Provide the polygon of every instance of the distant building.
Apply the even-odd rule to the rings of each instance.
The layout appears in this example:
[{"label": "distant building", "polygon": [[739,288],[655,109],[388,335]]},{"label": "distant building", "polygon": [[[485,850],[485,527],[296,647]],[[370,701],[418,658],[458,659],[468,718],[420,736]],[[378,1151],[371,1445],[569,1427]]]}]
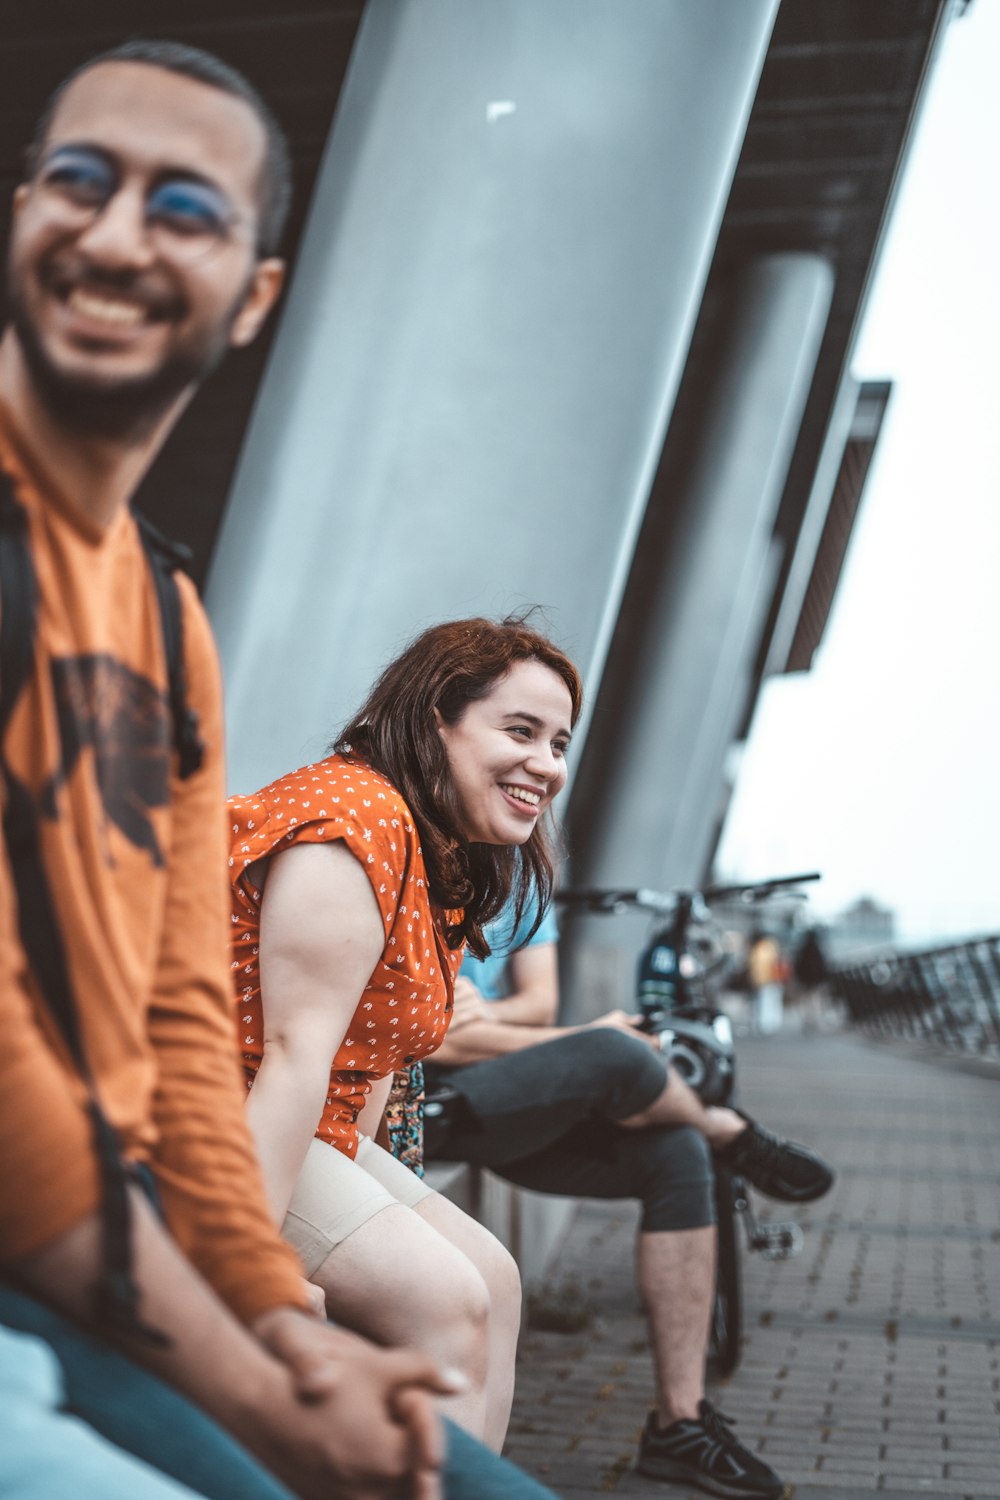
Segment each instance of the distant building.
[{"label": "distant building", "polygon": [[831,959],[836,962],[876,948],[892,945],[896,939],[896,916],[893,910],[880,904],[870,896],[861,896],[832,921],[825,936],[826,945]]}]

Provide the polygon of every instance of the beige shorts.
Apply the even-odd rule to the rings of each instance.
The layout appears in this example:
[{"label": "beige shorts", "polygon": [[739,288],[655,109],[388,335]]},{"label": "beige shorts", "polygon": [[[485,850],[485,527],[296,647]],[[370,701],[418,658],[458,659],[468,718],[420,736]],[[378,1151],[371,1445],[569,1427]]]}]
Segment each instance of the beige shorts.
[{"label": "beige shorts", "polygon": [[432,1190],[410,1170],[363,1134],[354,1160],[324,1141],[313,1138],[297,1181],[282,1228],[283,1237],[297,1250],[307,1277],[313,1276],[332,1250],[383,1209],[400,1204],[411,1208],[432,1194]]}]

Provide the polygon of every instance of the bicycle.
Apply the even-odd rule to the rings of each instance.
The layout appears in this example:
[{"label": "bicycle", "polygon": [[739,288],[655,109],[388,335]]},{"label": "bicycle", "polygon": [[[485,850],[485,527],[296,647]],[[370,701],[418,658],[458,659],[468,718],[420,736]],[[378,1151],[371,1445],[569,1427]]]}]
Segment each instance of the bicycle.
[{"label": "bicycle", "polygon": [[[733,900],[763,902],[779,891],[794,893],[797,887],[820,878],[816,872],[749,883],[663,893],[648,889],[563,889],[555,898],[566,909],[610,916],[632,909],[650,913],[655,920],[637,966],[636,999],[643,1030],[656,1035],[669,1062],[707,1105],[727,1105],[736,1099],[736,1059],[732,1023],[717,999],[724,979],[734,974],[735,960],[724,950],[710,906]],[[742,1221],[748,1250],[770,1259],[785,1259],[801,1250],[804,1236],[796,1222],[760,1222],[755,1215],[746,1181],[720,1166],[716,1169],[717,1268],[709,1347],[709,1369],[717,1379],[731,1375],[739,1363],[742,1329],[742,1283],[736,1223]]]}]

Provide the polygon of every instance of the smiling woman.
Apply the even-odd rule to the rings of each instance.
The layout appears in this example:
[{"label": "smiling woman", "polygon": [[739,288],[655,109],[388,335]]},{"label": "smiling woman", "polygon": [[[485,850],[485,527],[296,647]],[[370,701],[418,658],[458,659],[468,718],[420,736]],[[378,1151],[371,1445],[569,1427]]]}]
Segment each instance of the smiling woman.
[{"label": "smiling woman", "polygon": [[521,845],[566,781],[565,754],[569,744],[572,703],[566,683],[541,661],[520,661],[479,701],[471,702],[457,722],[449,724],[437,713],[438,731],[444,743],[450,775],[460,804],[462,830],[469,843]]},{"label": "smiling woman", "polygon": [[566,780],[565,753],[582,701],[577,669],[551,642],[518,619],[453,621],[425,631],[387,668],[326,759],[282,777],[256,794],[231,799],[234,977],[250,1116],[273,1210],[336,1319],[382,1342],[412,1344],[465,1373],[469,1389],[453,1403],[455,1419],[499,1449],[509,1413],[519,1312],[517,1268],[496,1241],[374,1142],[395,1071],[411,1068],[441,1044],[451,1018],[454,981],[466,943],[480,956],[487,951],[482,930],[512,896],[516,910],[544,911],[551,891],[552,865],[547,813]]}]

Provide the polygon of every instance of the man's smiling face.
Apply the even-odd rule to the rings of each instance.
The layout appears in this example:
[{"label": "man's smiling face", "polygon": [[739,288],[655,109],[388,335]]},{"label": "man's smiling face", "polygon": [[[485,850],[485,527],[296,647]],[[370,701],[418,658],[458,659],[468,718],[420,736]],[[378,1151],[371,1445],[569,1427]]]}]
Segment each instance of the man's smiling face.
[{"label": "man's smiling face", "polygon": [[31,179],[17,191],[9,267],[13,326],[33,382],[46,405],[62,420],[115,434],[155,420],[210,372],[229,346],[252,340],[280,287],[281,262],[257,260],[258,190],[266,147],[265,129],[248,103],[217,88],[152,64],[116,61],[95,65],[71,83],[58,104]]}]

